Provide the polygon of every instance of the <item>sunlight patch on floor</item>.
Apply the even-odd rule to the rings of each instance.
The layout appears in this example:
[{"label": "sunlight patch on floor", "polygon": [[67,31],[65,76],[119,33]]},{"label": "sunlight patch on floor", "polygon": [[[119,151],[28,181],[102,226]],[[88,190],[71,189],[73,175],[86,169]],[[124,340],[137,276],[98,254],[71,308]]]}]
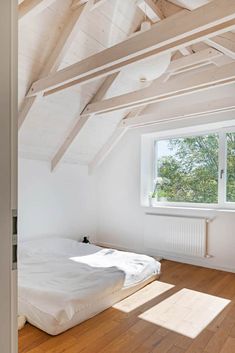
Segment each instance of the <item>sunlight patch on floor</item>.
[{"label": "sunlight patch on floor", "polygon": [[206,327],[230,302],[229,300],[184,288],[178,292],[145,312],[138,317],[140,318],[173,331],[191,338],[197,337]]},{"label": "sunlight patch on floor", "polygon": [[150,284],[132,295],[129,297],[114,305],[113,307],[124,312],[130,312],[134,310],[155,298],[169,290],[173,288],[175,286],[170,284],[158,281],[155,281]]}]

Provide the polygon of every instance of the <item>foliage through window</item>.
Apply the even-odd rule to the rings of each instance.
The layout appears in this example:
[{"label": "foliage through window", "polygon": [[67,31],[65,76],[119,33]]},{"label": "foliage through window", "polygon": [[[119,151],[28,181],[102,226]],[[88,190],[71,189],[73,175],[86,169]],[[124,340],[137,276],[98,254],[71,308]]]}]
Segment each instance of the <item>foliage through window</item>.
[{"label": "foliage through window", "polygon": [[167,139],[155,140],[155,168],[154,172],[155,176],[153,186],[152,198],[159,203],[178,203],[201,204],[222,204],[235,202],[235,132],[216,132],[182,137],[174,137]]}]

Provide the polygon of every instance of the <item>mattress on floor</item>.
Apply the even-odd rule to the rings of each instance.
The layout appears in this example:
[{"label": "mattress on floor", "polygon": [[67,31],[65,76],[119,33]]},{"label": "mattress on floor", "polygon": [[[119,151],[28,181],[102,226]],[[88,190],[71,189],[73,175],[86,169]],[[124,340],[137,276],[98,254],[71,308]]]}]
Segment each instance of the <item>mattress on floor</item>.
[{"label": "mattress on floor", "polygon": [[89,318],[111,306],[118,301],[131,294],[155,278],[160,272],[160,263],[148,256],[119,251],[112,249],[106,249],[89,244],[84,244],[71,239],[57,238],[48,238],[24,242],[19,245],[19,314],[26,316],[28,322],[52,335],[58,334]]}]

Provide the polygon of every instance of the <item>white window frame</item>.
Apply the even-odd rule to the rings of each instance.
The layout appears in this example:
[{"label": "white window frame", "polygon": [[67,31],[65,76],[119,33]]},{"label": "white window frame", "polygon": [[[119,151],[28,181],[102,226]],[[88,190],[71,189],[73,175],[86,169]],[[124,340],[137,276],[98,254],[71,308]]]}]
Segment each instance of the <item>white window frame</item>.
[{"label": "white window frame", "polygon": [[[226,201],[227,161],[227,143],[226,134],[230,132],[235,132],[235,126],[229,127],[210,129],[206,129],[202,127],[195,127],[188,132],[183,131],[181,132],[171,131],[167,133],[151,134],[151,137],[146,138],[142,141],[142,164],[145,160],[144,167],[142,170],[142,177],[144,168],[145,177],[141,185],[141,204],[146,207],[162,207],[206,209],[235,209],[235,202],[230,202]],[[154,189],[154,180],[157,178],[155,164],[156,152],[155,145],[157,141],[170,139],[190,137],[193,136],[207,135],[208,134],[218,134],[219,138],[219,153],[218,157],[219,161],[218,176],[218,203],[198,203],[176,202],[164,201],[164,202],[153,200],[151,202],[148,196]],[[148,164],[147,172],[149,173],[148,178],[146,178],[146,153],[148,153]],[[146,144],[148,148],[143,148]],[[223,169],[222,178],[220,177]],[[149,164],[150,158],[151,160],[151,164]]]},{"label": "white window frame", "polygon": [[222,181],[220,178],[220,182],[221,188],[220,193],[219,204],[221,204],[223,208],[228,208],[235,209],[235,202],[232,202],[226,201],[226,196],[227,187],[226,189],[227,183],[227,143],[226,134],[229,133],[235,133],[235,127],[230,127],[232,128],[222,129],[221,134],[222,147],[219,149],[220,155],[220,162],[219,167],[220,165],[220,172],[224,167],[224,171]]}]

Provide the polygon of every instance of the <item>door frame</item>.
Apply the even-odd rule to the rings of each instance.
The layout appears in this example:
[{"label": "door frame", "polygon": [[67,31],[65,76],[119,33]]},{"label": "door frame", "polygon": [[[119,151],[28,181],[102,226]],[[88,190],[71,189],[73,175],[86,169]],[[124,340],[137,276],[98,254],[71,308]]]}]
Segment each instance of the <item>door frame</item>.
[{"label": "door frame", "polygon": [[0,298],[0,312],[1,318],[0,341],[1,353],[17,353],[17,271],[13,270],[12,263],[13,259],[12,254],[12,237],[13,231],[12,210],[17,208],[17,108],[17,63],[18,59],[17,50],[17,29],[18,25],[17,14],[18,1],[14,0],[1,0],[0,9],[0,46],[1,50],[0,77],[0,237],[1,241],[0,248],[0,281],[1,285]]}]

